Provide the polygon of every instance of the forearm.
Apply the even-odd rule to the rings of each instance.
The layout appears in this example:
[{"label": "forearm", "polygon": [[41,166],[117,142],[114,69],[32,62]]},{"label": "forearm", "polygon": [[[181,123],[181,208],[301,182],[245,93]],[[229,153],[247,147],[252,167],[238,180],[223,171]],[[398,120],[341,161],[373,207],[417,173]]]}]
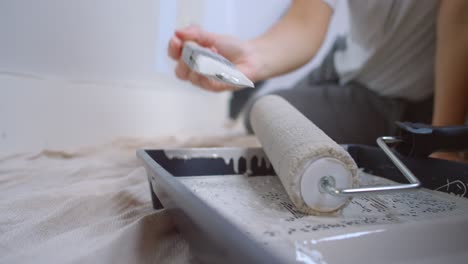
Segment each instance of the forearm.
[{"label": "forearm", "polygon": [[263,35],[249,42],[257,57],[259,64],[257,73],[254,79],[259,80],[265,79],[291,71],[300,67],[307,63],[314,56],[321,46],[326,34],[332,13],[332,9],[325,3],[321,0],[295,0],[284,17]]},{"label": "forearm", "polygon": [[435,77],[435,100],[433,121],[433,125],[439,126],[464,124],[468,107],[468,1],[464,0],[446,0],[441,2],[437,26],[437,43],[436,54]]}]

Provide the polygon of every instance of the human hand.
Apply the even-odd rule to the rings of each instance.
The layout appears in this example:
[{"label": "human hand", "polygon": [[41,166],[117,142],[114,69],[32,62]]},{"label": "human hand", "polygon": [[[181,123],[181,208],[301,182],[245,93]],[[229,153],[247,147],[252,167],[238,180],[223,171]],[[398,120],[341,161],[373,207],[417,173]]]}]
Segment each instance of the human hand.
[{"label": "human hand", "polygon": [[195,85],[207,90],[218,92],[234,90],[239,88],[203,76],[191,70],[181,58],[182,50],[185,41],[193,41],[204,47],[208,48],[217,53],[223,56],[234,64],[236,68],[249,78],[254,81],[258,70],[258,64],[254,49],[251,45],[236,38],[229,36],[219,35],[205,31],[197,26],[190,26],[182,29],[176,30],[174,35],[170,40],[168,46],[168,55],[173,59],[177,61],[177,65],[175,69],[175,74],[179,79],[189,81]]},{"label": "human hand", "polygon": [[435,152],[430,155],[431,158],[443,159],[448,160],[462,162],[467,162],[468,164],[468,159],[466,156],[461,153],[457,152]]}]

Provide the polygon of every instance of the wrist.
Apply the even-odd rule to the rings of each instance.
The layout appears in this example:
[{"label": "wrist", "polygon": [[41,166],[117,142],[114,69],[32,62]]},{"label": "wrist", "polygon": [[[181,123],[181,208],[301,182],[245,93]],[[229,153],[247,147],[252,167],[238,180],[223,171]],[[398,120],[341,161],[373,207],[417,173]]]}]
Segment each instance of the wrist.
[{"label": "wrist", "polygon": [[466,121],[465,119],[465,115],[464,115],[453,113],[451,115],[445,116],[445,117],[441,115],[436,113],[433,118],[432,121],[432,125],[435,126],[449,126],[464,125]]},{"label": "wrist", "polygon": [[246,44],[251,55],[252,59],[253,69],[254,67],[253,76],[251,78],[253,82],[261,81],[270,78],[272,74],[270,73],[272,72],[269,68],[268,57],[265,51],[266,49],[265,45],[261,38],[255,39],[249,41],[248,40]]}]

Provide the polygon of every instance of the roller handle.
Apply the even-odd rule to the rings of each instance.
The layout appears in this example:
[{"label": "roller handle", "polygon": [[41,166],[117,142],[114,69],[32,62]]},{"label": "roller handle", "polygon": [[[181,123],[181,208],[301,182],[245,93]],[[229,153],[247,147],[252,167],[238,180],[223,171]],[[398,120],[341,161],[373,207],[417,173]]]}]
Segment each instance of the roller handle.
[{"label": "roller handle", "polygon": [[401,130],[401,138],[404,141],[397,146],[397,151],[407,156],[418,157],[427,157],[432,153],[438,151],[462,151],[468,149],[468,125],[460,126],[451,126],[437,127],[425,124],[406,122],[396,122],[396,124]]}]

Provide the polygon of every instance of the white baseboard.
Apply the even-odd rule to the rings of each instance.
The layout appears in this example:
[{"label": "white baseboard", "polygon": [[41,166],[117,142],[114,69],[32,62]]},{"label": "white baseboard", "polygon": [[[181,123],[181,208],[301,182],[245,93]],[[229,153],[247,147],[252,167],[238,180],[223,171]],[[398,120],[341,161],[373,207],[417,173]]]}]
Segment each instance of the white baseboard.
[{"label": "white baseboard", "polygon": [[67,148],[106,142],[116,137],[149,137],[180,134],[184,135],[213,133],[222,130],[227,116],[227,104],[228,94],[216,94],[202,91],[187,84],[165,78],[146,83],[88,83],[26,77],[0,74],[0,153],[27,151],[49,148]]}]

